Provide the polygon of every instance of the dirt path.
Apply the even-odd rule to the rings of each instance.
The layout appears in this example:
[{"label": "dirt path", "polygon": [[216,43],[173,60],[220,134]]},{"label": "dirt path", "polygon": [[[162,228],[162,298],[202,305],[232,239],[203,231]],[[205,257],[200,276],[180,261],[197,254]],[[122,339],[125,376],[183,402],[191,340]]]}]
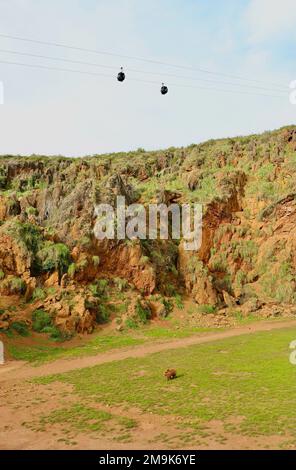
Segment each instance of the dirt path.
[{"label": "dirt path", "polygon": [[14,361],[0,367],[0,383],[15,380],[37,377],[54,374],[64,373],[70,371],[94,366],[115,361],[119,361],[129,358],[137,358],[163,351],[187,347],[193,345],[202,344],[217,341],[222,339],[251,334],[258,332],[270,331],[279,329],[296,327],[296,320],[291,321],[267,322],[262,322],[242,327],[238,327],[227,331],[199,336],[195,336],[158,343],[146,344],[127,349],[112,351],[100,354],[96,356],[89,356],[72,359],[61,359],[36,367],[24,362]]}]

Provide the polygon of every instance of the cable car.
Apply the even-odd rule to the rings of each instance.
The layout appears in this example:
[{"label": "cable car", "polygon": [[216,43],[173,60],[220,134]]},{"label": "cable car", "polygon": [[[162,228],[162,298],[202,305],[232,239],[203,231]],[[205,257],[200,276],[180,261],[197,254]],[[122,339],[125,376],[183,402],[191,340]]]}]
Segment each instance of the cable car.
[{"label": "cable car", "polygon": [[123,73],[123,69],[121,66],[121,71],[119,72],[117,76],[117,79],[119,82],[123,82],[124,81],[126,77],[124,71]]},{"label": "cable car", "polygon": [[168,87],[162,83],[161,92],[162,95],[166,95],[168,92]]}]

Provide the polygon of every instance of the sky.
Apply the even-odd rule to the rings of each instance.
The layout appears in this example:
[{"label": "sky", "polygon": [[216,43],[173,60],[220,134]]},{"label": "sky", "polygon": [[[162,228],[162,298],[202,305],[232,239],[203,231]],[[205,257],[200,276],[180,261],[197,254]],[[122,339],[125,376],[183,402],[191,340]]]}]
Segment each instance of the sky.
[{"label": "sky", "polygon": [[[142,148],[148,150],[184,146],[210,139],[257,133],[296,123],[296,106],[289,102],[289,83],[296,79],[295,61],[296,23],[296,0],[131,0],[0,0],[0,81],[3,87],[4,103],[0,105],[0,154],[33,154],[79,156],[131,150]],[[104,52],[100,54],[4,38],[1,34],[67,45]],[[1,61],[76,70],[104,75],[94,75],[28,67],[5,63]],[[122,65],[127,77],[124,83],[117,82],[116,75]],[[170,91],[165,97],[159,93],[162,81],[168,85]],[[90,63],[97,65],[74,64],[56,60],[57,58]],[[18,53],[48,56],[54,59],[31,57]],[[144,58],[145,61],[123,58],[122,56]],[[179,65],[174,67],[162,63]]]}]

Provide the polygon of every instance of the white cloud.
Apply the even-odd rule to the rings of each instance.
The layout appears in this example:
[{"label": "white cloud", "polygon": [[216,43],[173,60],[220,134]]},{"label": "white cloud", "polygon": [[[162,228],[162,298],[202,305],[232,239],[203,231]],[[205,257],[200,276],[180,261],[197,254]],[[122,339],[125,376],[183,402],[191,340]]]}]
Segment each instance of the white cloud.
[{"label": "white cloud", "polygon": [[246,20],[249,31],[249,41],[252,43],[258,43],[266,41],[264,40],[276,39],[280,36],[286,37],[292,33],[294,36],[295,32],[296,15],[295,0],[251,0],[246,12]]}]

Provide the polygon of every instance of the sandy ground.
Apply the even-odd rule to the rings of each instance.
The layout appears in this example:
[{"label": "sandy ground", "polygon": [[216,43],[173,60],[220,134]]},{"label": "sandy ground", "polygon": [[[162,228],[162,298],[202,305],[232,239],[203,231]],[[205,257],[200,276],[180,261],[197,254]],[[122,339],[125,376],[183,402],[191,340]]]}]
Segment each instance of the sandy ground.
[{"label": "sandy ground", "polygon": [[[77,397],[72,391],[72,387],[61,383],[55,383],[46,386],[24,382],[20,385],[1,388],[0,402],[5,404],[0,407],[1,414],[0,431],[0,449],[31,450],[44,449],[53,450],[74,449],[97,450],[146,449],[156,450],[167,449],[270,449],[278,448],[289,440],[289,436],[266,436],[258,438],[229,433],[225,432],[223,423],[217,420],[209,422],[201,434],[193,429],[179,429],[180,418],[172,416],[161,416],[148,413],[144,413],[137,409],[120,407],[108,407],[95,403],[87,402],[87,406],[91,406],[118,416],[133,418],[137,423],[137,427],[131,430],[126,442],[120,442],[122,436],[111,427],[99,432],[79,432],[62,424],[47,424],[45,428],[40,425],[40,418],[43,414],[47,415],[51,412],[77,402]],[[228,423],[237,422],[241,417],[233,417]],[[296,443],[291,443],[290,447],[295,449]]]}]

